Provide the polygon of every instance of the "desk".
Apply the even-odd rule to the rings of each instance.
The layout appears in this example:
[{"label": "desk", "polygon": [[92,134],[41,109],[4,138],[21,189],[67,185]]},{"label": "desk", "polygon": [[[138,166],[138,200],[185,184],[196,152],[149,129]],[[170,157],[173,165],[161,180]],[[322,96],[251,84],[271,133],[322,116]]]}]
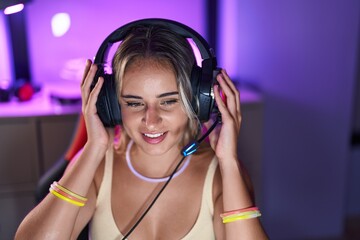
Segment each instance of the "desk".
[{"label": "desk", "polygon": [[[81,109],[81,105],[64,106],[51,102],[46,94],[40,94],[28,102],[20,103],[15,101],[0,105],[0,239],[12,239],[17,228],[23,218],[34,206],[35,202],[34,191],[40,176],[58,159],[63,155],[67,148],[73,133]],[[249,172],[256,190],[257,199],[261,203],[261,170],[263,105],[261,97],[256,93],[244,90],[241,94],[243,120],[239,142],[239,155]]]}]

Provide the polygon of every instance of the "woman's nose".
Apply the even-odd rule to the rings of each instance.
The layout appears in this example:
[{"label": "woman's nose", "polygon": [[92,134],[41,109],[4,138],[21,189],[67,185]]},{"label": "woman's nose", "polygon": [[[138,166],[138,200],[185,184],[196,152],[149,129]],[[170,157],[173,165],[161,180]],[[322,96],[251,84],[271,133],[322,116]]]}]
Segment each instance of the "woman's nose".
[{"label": "woman's nose", "polygon": [[157,129],[158,126],[162,119],[158,110],[156,107],[148,107],[145,112],[145,114],[143,120],[143,121],[148,129],[150,130]]}]

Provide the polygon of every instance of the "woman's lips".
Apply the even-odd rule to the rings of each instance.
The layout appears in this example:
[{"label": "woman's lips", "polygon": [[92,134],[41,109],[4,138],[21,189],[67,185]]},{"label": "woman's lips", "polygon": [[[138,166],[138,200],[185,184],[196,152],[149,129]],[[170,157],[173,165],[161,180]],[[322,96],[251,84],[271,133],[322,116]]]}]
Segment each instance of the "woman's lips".
[{"label": "woman's lips", "polygon": [[163,141],[165,138],[167,134],[167,132],[163,132],[161,133],[144,133],[142,134],[143,138],[147,143],[152,144],[157,144]]}]

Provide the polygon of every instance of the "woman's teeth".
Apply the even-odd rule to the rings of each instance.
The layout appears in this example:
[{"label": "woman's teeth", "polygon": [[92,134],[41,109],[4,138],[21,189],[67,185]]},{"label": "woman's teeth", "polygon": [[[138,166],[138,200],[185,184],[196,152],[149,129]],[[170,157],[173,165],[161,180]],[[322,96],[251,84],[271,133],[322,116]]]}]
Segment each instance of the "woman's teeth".
[{"label": "woman's teeth", "polygon": [[156,138],[161,136],[165,133],[157,133],[155,134],[143,134],[147,137],[152,138]]}]

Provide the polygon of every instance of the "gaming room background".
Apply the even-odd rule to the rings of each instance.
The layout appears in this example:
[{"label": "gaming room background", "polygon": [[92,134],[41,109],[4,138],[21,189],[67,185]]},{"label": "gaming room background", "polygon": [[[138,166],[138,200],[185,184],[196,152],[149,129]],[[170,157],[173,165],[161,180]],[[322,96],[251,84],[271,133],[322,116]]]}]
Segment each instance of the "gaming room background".
[{"label": "gaming room background", "polygon": [[[243,93],[242,100],[246,114],[253,117],[244,117],[244,134],[239,153],[254,171],[253,178],[259,188],[257,193],[263,214],[262,221],[271,239],[330,239],[347,235],[354,219],[360,219],[360,140],[360,85],[359,56],[360,2],[356,0],[320,0],[316,1],[288,0],[269,1],[205,0],[137,0],[127,1],[105,0],[52,1],[40,0],[27,1],[22,12],[7,15],[2,11],[10,4],[24,1],[1,1],[0,26],[0,239],[11,239],[18,224],[34,204],[32,192],[40,175],[50,167],[47,158],[59,158],[71,136],[79,109],[79,87],[85,60],[93,57],[104,38],[114,30],[129,21],[152,17],[167,18],[181,22],[195,29],[207,39],[217,54],[219,66],[224,67]],[[256,156],[258,163],[254,165],[251,156]],[[63,149],[58,149],[59,141],[63,141]],[[252,109],[261,110],[252,116]],[[27,158],[27,151],[32,154],[33,158]],[[37,143],[29,140],[32,135]]]}]

